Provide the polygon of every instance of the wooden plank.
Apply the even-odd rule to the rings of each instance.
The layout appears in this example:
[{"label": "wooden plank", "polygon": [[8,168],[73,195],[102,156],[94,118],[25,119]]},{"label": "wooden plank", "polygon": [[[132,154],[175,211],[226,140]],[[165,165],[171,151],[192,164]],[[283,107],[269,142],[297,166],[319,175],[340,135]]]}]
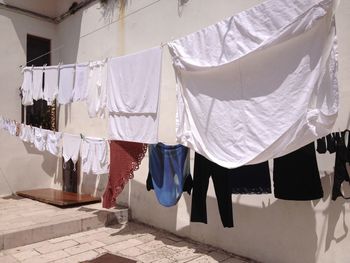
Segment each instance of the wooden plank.
[{"label": "wooden plank", "polygon": [[126,258],[121,257],[113,254],[107,253],[95,259],[87,261],[81,262],[84,263],[135,263],[136,261]]},{"label": "wooden plank", "polygon": [[46,188],[44,189],[39,189],[23,191],[20,191],[16,193],[19,196],[28,198],[42,202],[62,207],[80,205],[99,202],[101,201],[100,198],[94,197],[90,195],[73,193],[69,192],[65,192],[60,190]]}]

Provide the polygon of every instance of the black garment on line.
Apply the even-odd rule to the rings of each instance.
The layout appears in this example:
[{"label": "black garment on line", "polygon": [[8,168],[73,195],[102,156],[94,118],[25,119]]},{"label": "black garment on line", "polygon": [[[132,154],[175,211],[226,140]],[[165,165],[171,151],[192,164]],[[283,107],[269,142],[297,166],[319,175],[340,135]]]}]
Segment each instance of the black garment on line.
[{"label": "black garment on line", "polygon": [[326,136],[327,145],[327,149],[329,153],[334,153],[336,150],[336,141],[333,135],[334,134],[330,134]]},{"label": "black garment on line", "polygon": [[248,165],[240,167],[233,169],[229,169],[230,179],[230,184],[233,194],[266,194],[271,193],[271,181],[269,169],[268,161],[261,163],[252,165]]},{"label": "black garment on line", "polygon": [[321,154],[323,154],[327,152],[326,139],[327,138],[324,137],[317,139],[317,152]]},{"label": "black garment on line", "polygon": [[345,198],[343,195],[341,191],[341,186],[344,181],[346,181],[350,183],[350,177],[346,167],[346,163],[350,161],[350,132],[348,132],[348,148],[345,144],[346,132],[342,132],[341,134],[339,133],[335,133],[334,135],[336,142],[336,155],[334,171],[334,176],[332,192],[332,200],[336,200],[339,196]]},{"label": "black garment on line", "polygon": [[209,178],[212,177],[214,187],[222,223],[224,227],[233,227],[232,203],[231,194],[232,190],[229,183],[229,176],[228,169],[220,166],[209,160],[197,153],[195,153],[193,187],[191,213],[191,222],[196,222],[207,223],[207,217],[206,200],[209,183]]},{"label": "black garment on line", "polygon": [[275,197],[279,199],[290,200],[311,200],[318,199],[323,197],[323,191],[322,187],[317,163],[314,143],[311,143],[293,152],[281,157],[274,159],[274,170],[273,174],[274,192]]}]

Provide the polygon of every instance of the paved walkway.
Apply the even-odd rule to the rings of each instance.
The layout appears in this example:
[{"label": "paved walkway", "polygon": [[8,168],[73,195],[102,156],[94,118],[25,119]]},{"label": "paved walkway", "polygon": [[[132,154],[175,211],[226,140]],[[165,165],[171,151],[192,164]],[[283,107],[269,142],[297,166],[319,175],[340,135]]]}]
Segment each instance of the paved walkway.
[{"label": "paved walkway", "polygon": [[249,261],[239,258],[215,248],[183,239],[166,232],[139,224],[131,222],[126,224],[109,227],[105,227],[66,236],[12,249],[0,251],[0,263],[7,263],[19,262],[32,263],[53,262],[60,263],[70,263],[93,259],[100,255],[107,252],[136,260],[139,262],[155,262],[159,263],[176,262],[194,262],[192,263],[209,262],[238,263],[249,262]]}]

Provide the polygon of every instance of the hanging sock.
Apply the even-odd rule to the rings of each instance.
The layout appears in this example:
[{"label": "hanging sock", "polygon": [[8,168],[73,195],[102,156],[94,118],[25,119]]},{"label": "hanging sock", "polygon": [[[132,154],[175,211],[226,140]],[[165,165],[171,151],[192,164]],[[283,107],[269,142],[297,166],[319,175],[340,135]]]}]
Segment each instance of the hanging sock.
[{"label": "hanging sock", "polygon": [[273,177],[274,187],[274,194],[276,198],[286,200],[292,200],[303,201],[319,199],[323,197],[323,192],[317,162],[314,143],[311,143],[293,152],[281,157],[274,159]]},{"label": "hanging sock", "polygon": [[187,147],[180,145],[166,145],[162,143],[149,145],[149,172],[147,180],[147,191],[154,189],[157,198],[160,204],[166,207],[168,207],[176,205],[181,196],[183,191],[187,191],[191,195],[192,185],[192,180],[190,172],[190,152]]},{"label": "hanging sock", "polygon": [[140,164],[145,155],[147,148],[146,144],[130,142],[120,141],[110,141],[110,169],[109,180],[105,192],[103,196],[103,200],[102,204],[103,208],[110,208],[116,206],[116,200],[117,196],[121,193],[127,183],[129,179],[132,179],[134,175],[134,171],[138,170]]}]

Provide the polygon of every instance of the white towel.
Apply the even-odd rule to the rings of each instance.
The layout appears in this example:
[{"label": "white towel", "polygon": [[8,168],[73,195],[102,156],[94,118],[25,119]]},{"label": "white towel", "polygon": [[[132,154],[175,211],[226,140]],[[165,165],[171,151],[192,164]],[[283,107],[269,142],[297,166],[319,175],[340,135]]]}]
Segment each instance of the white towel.
[{"label": "white towel", "polygon": [[335,122],[338,111],[337,59],[334,13],[337,0],[269,0],[248,10],[226,19],[192,34],[168,43],[178,81],[177,138],[178,142],[193,149],[219,165],[229,168],[261,162],[284,155],[328,134]]},{"label": "white towel", "polygon": [[75,73],[75,65],[71,64],[70,65],[66,65],[60,66],[59,73],[59,81],[58,94],[57,99],[59,104],[67,104],[72,102],[73,96],[74,75]]},{"label": "white towel", "polygon": [[121,57],[111,58],[108,62],[108,71],[107,98],[109,111],[113,113],[134,113],[138,114],[143,113],[157,113],[160,87],[161,73],[162,51],[162,47],[156,47],[141,52]]},{"label": "white towel", "polygon": [[159,107],[159,102],[161,74],[162,51],[161,47],[156,47],[137,53],[121,57],[110,59],[108,62],[108,68],[107,103],[110,114],[108,122],[109,124],[109,138],[119,140],[146,143],[158,143]]},{"label": "white towel", "polygon": [[44,96],[43,96],[49,106],[51,106],[53,102],[56,98],[58,93],[58,66],[48,66],[50,67],[45,67],[44,71],[45,73],[44,92]]}]

